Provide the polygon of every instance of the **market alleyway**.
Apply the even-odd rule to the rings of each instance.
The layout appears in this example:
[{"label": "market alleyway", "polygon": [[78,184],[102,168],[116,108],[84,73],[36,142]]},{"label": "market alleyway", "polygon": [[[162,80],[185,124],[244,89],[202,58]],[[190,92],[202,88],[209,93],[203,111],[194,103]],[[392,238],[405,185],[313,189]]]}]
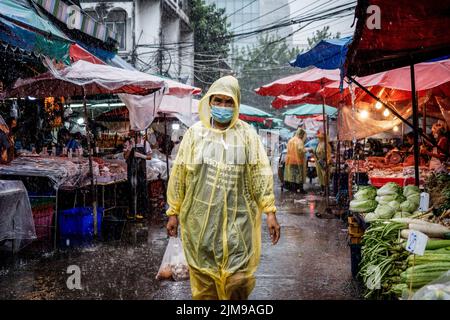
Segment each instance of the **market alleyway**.
[{"label": "market alleyway", "polygon": [[[156,281],[155,277],[167,243],[167,238],[163,224],[148,227],[148,237],[140,235],[116,242],[103,242],[92,247],[55,253],[46,253],[37,257],[21,254],[14,258],[2,256],[0,263],[0,299],[191,299],[189,281],[178,282]],[[276,190],[278,213],[278,219],[282,228],[281,239],[275,247],[271,245],[266,225],[263,220],[263,234],[261,262],[256,275],[256,286],[249,299],[295,299],[359,299],[358,286],[351,277],[350,254],[345,231],[345,224],[339,219],[322,220],[315,217],[314,212],[324,207],[324,199],[310,193],[304,197],[287,191],[281,192],[278,184]],[[66,283],[68,277],[67,268],[71,265],[79,266],[81,270],[81,290],[68,290]]]}]

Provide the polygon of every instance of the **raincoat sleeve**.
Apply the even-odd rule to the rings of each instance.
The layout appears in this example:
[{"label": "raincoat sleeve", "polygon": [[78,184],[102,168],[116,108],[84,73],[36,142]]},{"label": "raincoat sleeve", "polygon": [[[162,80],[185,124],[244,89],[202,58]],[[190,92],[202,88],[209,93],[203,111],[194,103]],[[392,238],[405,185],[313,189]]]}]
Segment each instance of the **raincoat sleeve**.
[{"label": "raincoat sleeve", "polygon": [[271,166],[263,145],[256,133],[250,137],[250,156],[249,168],[251,191],[260,211],[266,213],[276,212],[275,200],[273,182],[273,175]]},{"label": "raincoat sleeve", "polygon": [[170,174],[167,190],[167,200],[169,208],[166,212],[167,216],[179,215],[181,207],[185,197],[186,191],[186,181],[187,165],[186,161],[190,150],[191,144],[190,142],[191,132],[192,131],[188,130],[185,135],[181,143]]}]

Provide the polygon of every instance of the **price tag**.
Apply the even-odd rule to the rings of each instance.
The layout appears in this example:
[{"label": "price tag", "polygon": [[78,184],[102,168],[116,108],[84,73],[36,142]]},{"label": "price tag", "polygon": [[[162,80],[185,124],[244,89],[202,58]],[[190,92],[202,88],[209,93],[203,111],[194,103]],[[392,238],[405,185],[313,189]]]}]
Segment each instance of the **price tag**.
[{"label": "price tag", "polygon": [[406,250],[414,254],[422,256],[424,253],[428,239],[428,236],[421,232],[414,230],[412,230],[409,235],[406,247]]}]

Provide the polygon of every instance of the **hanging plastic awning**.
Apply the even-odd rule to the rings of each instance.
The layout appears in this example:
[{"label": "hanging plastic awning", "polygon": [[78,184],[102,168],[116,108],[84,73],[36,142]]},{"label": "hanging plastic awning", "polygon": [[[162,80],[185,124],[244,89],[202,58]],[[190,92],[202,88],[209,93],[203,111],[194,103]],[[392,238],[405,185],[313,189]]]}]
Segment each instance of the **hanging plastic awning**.
[{"label": "hanging plastic awning", "polygon": [[[345,66],[347,76],[363,76],[409,65],[448,55],[450,51],[450,33],[448,29],[450,25],[450,1],[434,0],[419,1],[401,0],[358,0],[356,11],[357,24],[355,29],[354,40],[349,47]],[[367,14],[367,8],[372,5],[376,5],[380,10],[380,28],[369,29],[368,18],[374,19],[373,13]]]},{"label": "hanging plastic awning", "polygon": [[[101,40],[107,42],[110,38],[118,42],[120,41],[118,34],[110,29],[106,28],[106,26],[97,22],[92,18],[85,14],[79,9],[79,19],[77,24],[73,26],[75,28],[93,37]],[[58,0],[31,0],[44,9],[64,24],[69,25],[70,21],[68,20],[70,19],[69,12],[71,14],[70,5],[62,1]],[[72,3],[72,8],[74,7]]]},{"label": "hanging plastic awning", "polygon": [[321,41],[311,49],[304,53],[298,54],[295,60],[290,62],[291,66],[305,68],[312,66],[322,69],[332,70],[335,69],[340,69],[344,65],[349,44],[351,43],[353,37],[346,37],[341,39],[327,39]]},{"label": "hanging plastic awning", "polygon": [[39,16],[35,10],[24,1],[15,2],[8,0],[2,0],[0,3],[0,41],[7,44],[38,56],[44,55],[57,60],[69,64],[69,48],[72,42],[62,32],[50,23]]},{"label": "hanging plastic awning", "polygon": [[240,115],[250,116],[262,118],[269,118],[274,116],[271,114],[254,107],[248,105],[242,104],[241,103],[239,110]]},{"label": "hanging plastic awning", "polygon": [[69,53],[71,62],[75,62],[81,60],[89,62],[95,64],[106,64],[102,60],[98,58],[82,47],[77,44],[73,44],[70,46]]}]

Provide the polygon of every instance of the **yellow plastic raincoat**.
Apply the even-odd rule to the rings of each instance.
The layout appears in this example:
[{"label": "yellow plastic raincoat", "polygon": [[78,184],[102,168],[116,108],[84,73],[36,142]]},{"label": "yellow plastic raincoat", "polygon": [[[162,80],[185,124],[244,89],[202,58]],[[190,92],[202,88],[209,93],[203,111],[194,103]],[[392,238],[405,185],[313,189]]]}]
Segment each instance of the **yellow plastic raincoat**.
[{"label": "yellow plastic raincoat", "polygon": [[[319,142],[315,150],[316,160],[316,169],[319,182],[320,186],[326,186],[326,182],[325,177],[326,179],[325,162],[325,140],[323,135],[322,135],[320,136],[319,137]],[[327,162],[328,166],[331,162],[331,147],[329,143],[327,143]],[[328,182],[330,177],[328,174]]]},{"label": "yellow plastic raincoat", "polygon": [[[199,103],[200,121],[195,124],[186,132],[180,146],[169,180],[167,195],[169,207],[167,215],[178,215],[184,250],[190,269],[192,295],[194,299],[246,299],[256,285],[253,275],[257,268],[260,256],[262,212],[267,213],[276,211],[273,189],[273,175],[268,158],[261,141],[255,130],[249,125],[239,119],[240,89],[237,80],[230,75],[216,81]],[[210,105],[210,97],[215,94],[227,95],[233,98],[235,106],[234,115],[229,127],[223,130],[213,128],[211,124]]]},{"label": "yellow plastic raincoat", "polygon": [[302,184],[305,180],[306,176],[306,168],[305,151],[304,142],[306,139],[306,133],[302,128],[298,128],[295,134],[289,141],[287,147],[287,153],[285,162],[284,181],[298,184]]}]

